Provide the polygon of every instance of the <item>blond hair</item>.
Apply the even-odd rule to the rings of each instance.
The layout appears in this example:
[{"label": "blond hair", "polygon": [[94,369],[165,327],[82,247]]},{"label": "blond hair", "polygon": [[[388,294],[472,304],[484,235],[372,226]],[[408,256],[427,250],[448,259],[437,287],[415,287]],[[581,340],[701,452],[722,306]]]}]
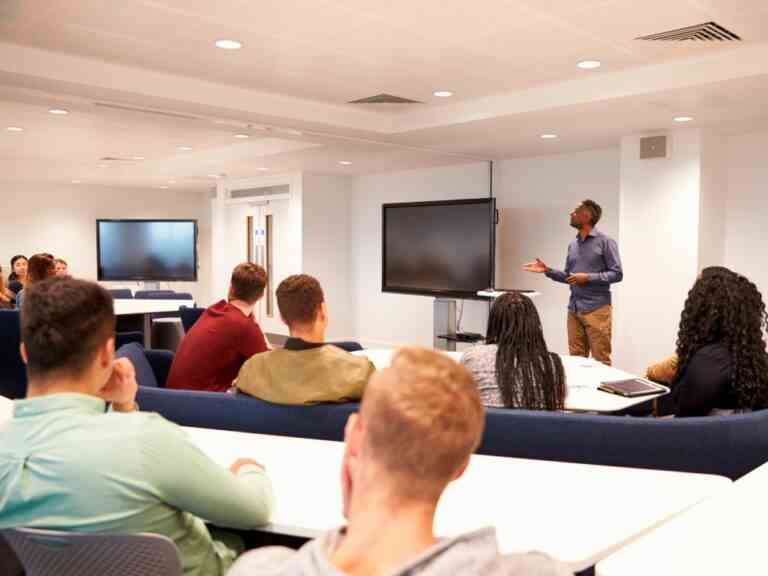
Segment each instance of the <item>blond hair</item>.
[{"label": "blond hair", "polygon": [[479,444],[484,426],[484,412],[476,386],[469,372],[462,366],[447,356],[430,350],[409,347],[400,349],[394,356],[386,377],[372,379],[365,392],[361,408],[361,416],[366,432],[366,442],[373,460],[382,466],[390,479],[396,483],[399,495],[405,498],[437,498],[445,487],[462,468]]}]

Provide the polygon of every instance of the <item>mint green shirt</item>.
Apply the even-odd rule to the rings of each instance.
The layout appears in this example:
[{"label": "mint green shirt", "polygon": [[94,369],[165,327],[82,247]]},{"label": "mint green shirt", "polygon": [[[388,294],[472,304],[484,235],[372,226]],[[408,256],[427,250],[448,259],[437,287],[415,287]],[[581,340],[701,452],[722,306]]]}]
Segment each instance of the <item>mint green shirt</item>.
[{"label": "mint green shirt", "polygon": [[14,418],[0,425],[0,528],[27,527],[84,532],[136,533],[147,532],[162,534],[172,539],[180,551],[185,576],[222,576],[235,560],[236,552],[212,538],[203,520],[222,527],[253,529],[268,522],[272,506],[271,484],[266,475],[251,467],[237,476],[212,461],[189,441],[184,430],[153,413],[105,413],[105,401],[81,394],[58,394],[15,401]]}]

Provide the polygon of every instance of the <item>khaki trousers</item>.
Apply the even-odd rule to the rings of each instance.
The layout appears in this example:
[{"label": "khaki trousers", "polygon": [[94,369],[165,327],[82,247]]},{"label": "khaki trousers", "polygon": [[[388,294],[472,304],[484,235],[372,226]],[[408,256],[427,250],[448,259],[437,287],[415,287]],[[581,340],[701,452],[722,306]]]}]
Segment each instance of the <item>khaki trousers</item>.
[{"label": "khaki trousers", "polygon": [[569,347],[569,355],[587,357],[591,354],[593,358],[607,365],[611,365],[612,305],[606,305],[587,313],[574,313],[569,311],[567,323]]}]

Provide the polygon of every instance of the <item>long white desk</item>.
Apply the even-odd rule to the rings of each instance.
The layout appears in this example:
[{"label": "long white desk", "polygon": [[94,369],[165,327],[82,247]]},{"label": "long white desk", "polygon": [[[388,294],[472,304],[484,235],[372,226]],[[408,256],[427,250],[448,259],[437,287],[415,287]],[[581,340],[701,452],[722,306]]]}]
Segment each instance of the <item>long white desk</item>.
[{"label": "long white desk", "polygon": [[733,483],[730,488],[684,512],[664,525],[599,563],[596,572],[599,576],[633,576],[637,575],[674,576],[689,574],[700,576],[718,576],[729,575],[748,576],[768,573],[768,562],[765,551],[765,527],[768,516],[768,499],[765,494],[768,483],[768,463]]},{"label": "long white desk", "polygon": [[194,306],[194,302],[190,300],[165,300],[143,299],[114,299],[114,307],[116,316],[142,316],[142,322],[145,348],[151,348],[151,315],[157,313],[174,312],[178,312],[181,306]]},{"label": "long white desk", "polygon": [[[628,379],[636,376],[613,367],[607,366],[593,359],[573,356],[561,355],[566,375],[568,389],[564,408],[569,411],[586,412],[600,412],[605,413],[616,412],[647,401],[664,394],[651,395],[633,398],[627,398],[598,390],[600,382]],[[372,349],[355,352],[355,354],[367,356],[379,370],[390,365],[395,349]],[[462,352],[444,352],[456,360],[460,360]]]},{"label": "long white desk", "polygon": [[[540,550],[560,559],[575,572],[590,567],[616,550],[681,511],[730,486],[729,479],[715,476],[473,455],[465,476],[448,487],[438,509],[436,531],[439,536],[449,536],[490,525],[497,529],[501,550],[506,553]],[[312,537],[343,524],[339,473],[343,455],[343,443],[194,428],[186,428],[193,442],[218,463],[228,467],[237,457],[251,457],[265,465],[273,482],[276,502],[273,521],[265,530],[304,537]]]}]

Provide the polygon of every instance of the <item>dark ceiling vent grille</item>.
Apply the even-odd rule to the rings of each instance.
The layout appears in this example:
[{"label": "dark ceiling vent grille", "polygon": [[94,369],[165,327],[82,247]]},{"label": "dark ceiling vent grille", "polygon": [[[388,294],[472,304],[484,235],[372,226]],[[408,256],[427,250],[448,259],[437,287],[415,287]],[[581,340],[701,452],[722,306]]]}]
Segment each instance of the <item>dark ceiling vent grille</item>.
[{"label": "dark ceiling vent grille", "polygon": [[423,102],[387,94],[376,95],[348,102],[351,104],[418,104]]},{"label": "dark ceiling vent grille", "polygon": [[705,23],[641,37],[637,38],[638,40],[657,41],[742,41],[741,37],[720,25],[714,22]]},{"label": "dark ceiling vent grille", "polygon": [[136,160],[136,158],[124,157],[118,157],[107,156],[99,158],[99,161],[104,162],[132,162]]}]

